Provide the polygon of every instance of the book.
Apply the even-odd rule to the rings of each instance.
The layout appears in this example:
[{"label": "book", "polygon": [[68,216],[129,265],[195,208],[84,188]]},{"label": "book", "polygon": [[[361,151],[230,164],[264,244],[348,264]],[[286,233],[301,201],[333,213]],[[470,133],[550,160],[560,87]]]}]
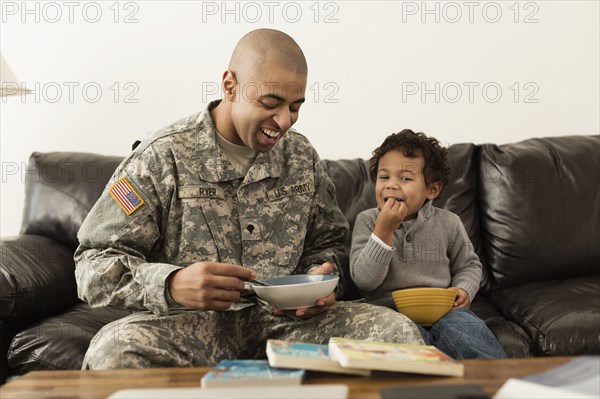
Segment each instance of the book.
[{"label": "book", "polygon": [[270,367],[267,360],[225,360],[220,362],[209,372],[201,378],[201,388],[226,387],[253,386],[296,385],[300,385],[305,374],[305,370],[295,369],[286,369]]},{"label": "book", "polygon": [[494,396],[494,399],[529,398],[600,398],[600,356],[581,356],[562,365],[541,373],[519,378],[509,378]]},{"label": "book", "polygon": [[272,367],[289,368],[300,368],[310,370],[322,371],[366,376],[370,375],[370,370],[349,368],[343,367],[335,360],[329,356],[328,345],[322,345],[309,343],[291,342],[269,339],[267,343],[266,353],[268,358],[269,363]]},{"label": "book", "polygon": [[266,399],[278,399],[282,398],[291,399],[320,398],[318,399],[347,399],[349,390],[347,385],[337,384],[314,384],[316,385],[280,386],[244,387],[206,388],[161,388],[127,389],[117,391],[106,399],[170,399],[175,398],[182,399],[186,398],[203,399],[223,398]]},{"label": "book", "polygon": [[384,342],[378,342],[332,337],[329,342],[330,355],[344,367],[363,368],[375,370],[451,376],[464,376],[464,365],[447,355],[435,347],[428,345],[403,344]]},{"label": "book", "polygon": [[381,399],[469,399],[491,399],[479,385],[471,384],[457,384],[455,385],[430,385],[408,386],[397,386],[381,388]]}]

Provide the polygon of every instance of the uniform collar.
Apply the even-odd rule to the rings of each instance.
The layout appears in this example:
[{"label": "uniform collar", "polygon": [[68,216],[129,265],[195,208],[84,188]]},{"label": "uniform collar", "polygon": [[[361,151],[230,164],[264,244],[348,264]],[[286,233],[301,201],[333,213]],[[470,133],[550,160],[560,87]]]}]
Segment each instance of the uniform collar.
[{"label": "uniform collar", "polygon": [[283,141],[287,139],[285,135],[271,150],[266,153],[259,153],[253,164],[250,168],[246,177],[245,183],[249,183],[261,180],[270,177],[275,178],[280,176],[282,172],[281,169],[284,161],[283,146]]},{"label": "uniform collar", "polygon": [[258,154],[254,162],[245,177],[236,171],[229,161],[225,159],[222,149],[218,144],[216,136],[218,133],[211,116],[210,111],[219,104],[221,100],[215,100],[208,104],[205,110],[200,113],[196,122],[196,141],[198,165],[198,174],[202,180],[217,183],[217,182],[234,180],[242,178],[244,179],[243,183],[250,183],[270,177],[280,177],[284,158],[282,141],[286,139],[285,135],[269,152]]}]

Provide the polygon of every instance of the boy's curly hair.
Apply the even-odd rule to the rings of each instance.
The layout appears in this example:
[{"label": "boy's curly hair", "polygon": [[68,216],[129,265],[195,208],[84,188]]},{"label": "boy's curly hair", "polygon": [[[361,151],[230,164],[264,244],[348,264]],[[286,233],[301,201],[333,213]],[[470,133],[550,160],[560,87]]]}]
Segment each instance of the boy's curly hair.
[{"label": "boy's curly hair", "polygon": [[449,182],[450,169],[447,158],[447,149],[441,146],[438,140],[432,137],[427,137],[423,132],[416,133],[409,129],[404,129],[398,133],[390,134],[384,141],[381,146],[375,149],[369,162],[369,171],[371,178],[375,181],[377,177],[378,168],[380,159],[387,153],[394,150],[401,151],[406,157],[416,157],[420,155],[424,156],[424,175],[426,186],[428,187],[435,182],[441,182],[444,188]]}]

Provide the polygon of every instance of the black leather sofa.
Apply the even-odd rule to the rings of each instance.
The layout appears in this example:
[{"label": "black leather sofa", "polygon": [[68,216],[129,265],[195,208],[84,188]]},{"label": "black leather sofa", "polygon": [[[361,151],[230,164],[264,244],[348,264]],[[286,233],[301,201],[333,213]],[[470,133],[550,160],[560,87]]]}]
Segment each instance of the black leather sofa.
[{"label": "black leather sofa", "polygon": [[[452,169],[451,182],[434,204],[459,214],[484,265],[484,279],[472,308],[494,332],[510,357],[600,354],[600,136],[567,136],[535,139],[504,145],[456,144],[449,148]],[[26,176],[26,198],[21,233],[17,236],[1,238],[0,325],[2,340],[2,379],[34,370],[78,369],[90,341],[101,326],[129,313],[123,310],[106,308],[92,309],[77,299],[72,255],[77,245],[77,230],[122,158],[80,153],[32,153]],[[373,182],[369,181],[367,160],[324,160],[325,167],[336,185],[338,202],[351,225],[359,211],[375,206]],[[357,296],[355,286],[347,289],[346,300]]]}]

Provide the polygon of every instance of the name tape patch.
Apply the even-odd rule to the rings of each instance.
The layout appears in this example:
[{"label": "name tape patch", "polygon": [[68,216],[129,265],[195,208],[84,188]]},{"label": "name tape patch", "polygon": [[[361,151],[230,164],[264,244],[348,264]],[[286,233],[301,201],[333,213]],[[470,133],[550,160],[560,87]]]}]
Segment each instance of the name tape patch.
[{"label": "name tape patch", "polygon": [[144,204],[144,200],[140,196],[126,179],[125,177],[121,177],[109,190],[112,196],[121,207],[127,215],[131,215],[133,212]]},{"label": "name tape patch", "polygon": [[179,189],[178,197],[183,199],[188,198],[207,198],[224,199],[224,190],[217,186],[180,186]]}]

